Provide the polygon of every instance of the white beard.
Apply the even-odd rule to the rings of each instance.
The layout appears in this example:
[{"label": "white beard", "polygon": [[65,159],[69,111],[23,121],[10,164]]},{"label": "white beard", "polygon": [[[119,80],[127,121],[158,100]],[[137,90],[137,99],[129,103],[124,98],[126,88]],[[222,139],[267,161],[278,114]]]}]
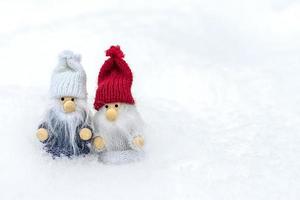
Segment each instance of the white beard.
[{"label": "white beard", "polygon": [[55,149],[61,149],[63,153],[64,151],[68,152],[63,154],[77,155],[80,154],[80,149],[78,145],[78,128],[83,127],[91,127],[91,119],[89,115],[89,112],[87,108],[85,100],[76,100],[76,110],[71,113],[65,113],[59,100],[54,100],[52,107],[48,112],[44,121],[47,126],[47,130],[49,133],[49,138],[45,145],[50,152],[55,145],[59,144],[60,148],[55,147]]},{"label": "white beard", "polygon": [[95,114],[94,119],[95,130],[99,135],[103,137],[106,143],[106,149],[109,151],[120,151],[134,149],[132,145],[132,138],[138,135],[143,135],[143,125],[144,127],[143,121],[136,108],[135,105],[123,104],[121,103],[118,109],[118,116],[116,120],[112,122],[106,119],[105,113],[106,109],[104,106]]}]

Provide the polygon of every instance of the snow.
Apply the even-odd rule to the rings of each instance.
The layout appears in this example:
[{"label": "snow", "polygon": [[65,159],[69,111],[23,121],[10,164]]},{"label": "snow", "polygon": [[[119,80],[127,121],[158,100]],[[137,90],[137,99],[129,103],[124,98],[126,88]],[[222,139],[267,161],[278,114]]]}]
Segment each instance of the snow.
[{"label": "snow", "polygon": [[[0,114],[2,143],[0,147],[0,199],[175,199],[300,199],[300,93],[299,75],[300,71],[300,3],[293,0],[261,0],[245,1],[231,0],[223,1],[169,0],[137,1],[133,0],[121,1],[114,0],[108,1],[65,1],[13,1],[0,1],[0,48],[1,62],[0,85]],[[147,137],[146,158],[139,162],[121,165],[106,165],[98,162],[96,155],[71,160],[65,159],[52,160],[50,156],[43,152],[35,136],[37,126],[47,107],[50,76],[57,61],[56,55],[62,50],[69,49],[82,54],[82,62],[88,77],[89,105],[92,106],[99,69],[105,58],[104,52],[111,44],[120,44],[125,54],[125,58],[134,72],[133,92],[138,108],[147,124],[145,133]]]}]

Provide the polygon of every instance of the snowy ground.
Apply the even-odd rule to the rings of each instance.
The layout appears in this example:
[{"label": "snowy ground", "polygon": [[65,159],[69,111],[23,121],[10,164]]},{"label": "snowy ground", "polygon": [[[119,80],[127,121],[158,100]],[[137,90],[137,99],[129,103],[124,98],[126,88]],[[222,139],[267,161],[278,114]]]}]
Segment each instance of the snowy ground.
[{"label": "snowy ground", "polygon": [[[0,53],[1,57],[0,90],[0,116],[2,142],[0,146],[0,199],[99,199],[217,199],[274,199],[295,200],[300,198],[300,31],[300,3],[292,0],[254,0],[246,2],[237,0],[213,1],[131,1],[42,1],[32,0],[28,1],[0,1]],[[147,124],[147,158],[141,162],[122,165],[105,165],[98,162],[95,155],[71,160],[65,159],[53,160],[41,150],[41,146],[35,137],[36,128],[47,106],[50,75],[56,63],[56,56],[62,49],[71,49],[82,54],[84,66],[87,72],[90,106],[93,101],[99,69],[105,58],[103,51],[112,44],[120,44],[135,75],[133,93],[140,111]]]}]

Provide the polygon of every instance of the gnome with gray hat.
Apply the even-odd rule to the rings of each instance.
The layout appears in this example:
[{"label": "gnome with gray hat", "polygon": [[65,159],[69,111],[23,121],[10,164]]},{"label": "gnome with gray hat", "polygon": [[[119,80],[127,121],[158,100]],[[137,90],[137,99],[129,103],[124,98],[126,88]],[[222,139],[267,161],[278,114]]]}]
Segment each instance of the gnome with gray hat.
[{"label": "gnome with gray hat", "polygon": [[70,51],[63,51],[59,56],[59,61],[57,67],[54,69],[51,80],[50,91],[51,99],[52,103],[50,109],[48,110],[44,119],[38,128],[37,135],[38,139],[43,143],[45,151],[49,153],[54,157],[66,156],[69,157],[90,153],[90,142],[93,135],[92,126],[92,121],[89,110],[87,106],[86,74],[80,62],[82,57]]}]

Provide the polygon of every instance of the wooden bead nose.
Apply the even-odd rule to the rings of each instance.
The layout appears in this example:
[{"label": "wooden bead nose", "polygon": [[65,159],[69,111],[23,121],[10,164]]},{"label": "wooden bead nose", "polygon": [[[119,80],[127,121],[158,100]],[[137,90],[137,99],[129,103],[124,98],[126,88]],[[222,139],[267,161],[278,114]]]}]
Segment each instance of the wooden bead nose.
[{"label": "wooden bead nose", "polygon": [[76,107],[75,103],[73,101],[69,101],[69,100],[65,102],[64,101],[63,108],[66,113],[74,112]]},{"label": "wooden bead nose", "polygon": [[113,108],[109,108],[106,112],[106,118],[110,121],[115,121],[118,115],[118,114],[117,110]]}]

